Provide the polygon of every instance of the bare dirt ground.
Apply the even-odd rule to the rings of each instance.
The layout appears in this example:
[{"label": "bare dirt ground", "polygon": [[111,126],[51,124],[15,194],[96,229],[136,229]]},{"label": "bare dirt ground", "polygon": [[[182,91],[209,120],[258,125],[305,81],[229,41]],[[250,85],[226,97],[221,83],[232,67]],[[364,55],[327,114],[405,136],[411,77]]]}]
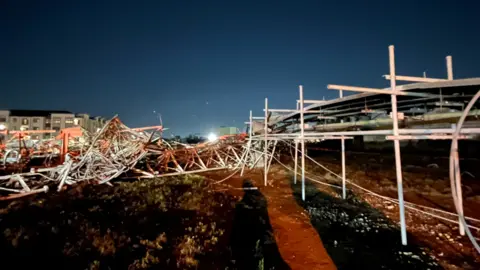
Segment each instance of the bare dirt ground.
[{"label": "bare dirt ground", "polygon": [[[409,235],[409,243],[417,243],[445,269],[480,269],[480,257],[466,236],[460,236],[457,224],[424,215],[407,209],[406,213],[407,227]],[[450,183],[448,177],[448,159],[434,156],[420,156],[402,155],[404,192],[405,201],[448,211],[455,212],[451,195]],[[388,197],[397,198],[396,178],[393,166],[394,160],[392,156],[383,154],[379,155],[364,153],[349,153],[347,157],[347,178],[367,189]],[[475,218],[480,218],[479,205],[480,184],[475,176],[480,175],[479,161],[472,159],[466,159],[462,161],[461,166],[464,172],[462,184],[464,201],[464,210],[466,215]],[[395,224],[399,223],[399,210],[397,205],[361,192],[354,188],[359,199],[376,208]],[[338,174],[341,170],[339,154],[331,153],[332,154],[318,156],[316,159]],[[310,166],[310,171],[314,171],[316,175],[331,183],[338,183],[334,176],[317,167]],[[473,233],[479,241],[480,232],[472,228]],[[478,227],[480,223],[470,223]],[[447,215],[451,220],[456,218]]]},{"label": "bare dirt ground", "polygon": [[[243,177],[235,176],[229,179],[226,184],[229,193],[236,196],[240,196],[243,191],[239,190],[245,179],[251,180],[267,200],[268,219],[272,226],[272,232],[281,257],[288,265],[292,269],[336,269],[335,265],[328,254],[317,232],[311,223],[308,214],[302,206],[298,204],[290,187],[289,180],[289,176],[285,171],[275,167],[270,171],[268,186],[264,187],[264,178],[262,173],[258,170],[248,172]],[[210,179],[221,179],[220,175],[218,173],[205,175]]]},{"label": "bare dirt ground", "polygon": [[[419,242],[412,241],[407,247],[402,246],[400,240],[400,232],[398,226],[382,213],[353,194],[349,194],[348,200],[339,199],[338,194],[328,188],[307,182],[305,203],[301,199],[301,186],[298,182],[295,186],[292,181],[292,176],[279,166],[273,166],[270,173],[268,187],[263,186],[263,174],[257,171],[248,173],[245,177],[253,179],[269,202],[268,210],[270,220],[273,226],[274,235],[282,257],[292,269],[417,269],[443,269],[438,260],[430,256],[430,250],[422,247]],[[239,186],[241,178],[235,177],[227,182],[233,186]],[[218,175],[208,175],[209,178],[222,178]]]}]

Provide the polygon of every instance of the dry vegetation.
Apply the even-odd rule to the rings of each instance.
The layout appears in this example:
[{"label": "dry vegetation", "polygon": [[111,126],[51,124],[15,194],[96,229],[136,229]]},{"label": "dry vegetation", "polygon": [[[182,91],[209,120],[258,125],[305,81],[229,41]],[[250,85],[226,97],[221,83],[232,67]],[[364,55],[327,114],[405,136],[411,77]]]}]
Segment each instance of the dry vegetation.
[{"label": "dry vegetation", "polygon": [[231,222],[236,200],[226,194],[210,192],[203,178],[194,175],[181,177],[118,183],[115,187],[101,186],[78,186],[74,189],[47,198],[42,195],[4,203],[0,207],[0,245],[5,265],[16,265],[16,269],[26,268],[33,259],[38,267],[81,269],[104,269],[108,268],[133,269],[159,268],[164,269],[188,268],[203,269],[223,269],[229,264],[230,258],[227,235],[225,231],[226,223]]}]

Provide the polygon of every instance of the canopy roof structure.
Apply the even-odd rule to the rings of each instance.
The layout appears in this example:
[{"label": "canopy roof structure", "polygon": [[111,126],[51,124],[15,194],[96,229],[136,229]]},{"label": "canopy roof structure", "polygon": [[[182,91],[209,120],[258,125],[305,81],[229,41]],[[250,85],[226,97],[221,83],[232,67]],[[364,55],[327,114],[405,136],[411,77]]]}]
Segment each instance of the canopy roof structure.
[{"label": "canopy roof structure", "polygon": [[[430,122],[443,122],[448,123],[451,118],[462,111],[468,102],[480,88],[480,77],[468,79],[448,80],[435,82],[415,83],[398,86],[396,90],[408,92],[429,94],[424,97],[405,95],[397,96],[398,112],[403,113],[405,119],[418,120],[410,122],[418,125],[423,117],[426,125]],[[389,95],[373,93],[359,93],[331,100],[319,101],[304,107],[305,122],[307,125],[306,130],[352,130],[373,129],[369,126],[382,119],[390,118],[391,102]],[[300,112],[296,111],[279,114],[273,111],[276,115],[270,114],[269,125],[273,133],[291,133],[299,131],[299,122]],[[472,111],[476,115],[476,110]]]}]

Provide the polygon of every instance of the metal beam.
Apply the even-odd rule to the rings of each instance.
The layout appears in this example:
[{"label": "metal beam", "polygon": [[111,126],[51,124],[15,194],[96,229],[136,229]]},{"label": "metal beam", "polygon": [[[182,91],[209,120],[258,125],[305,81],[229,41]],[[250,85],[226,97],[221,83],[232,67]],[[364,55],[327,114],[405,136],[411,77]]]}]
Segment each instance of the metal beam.
[{"label": "metal beam", "polygon": [[265,98],[265,107],[264,112],[265,110],[264,125],[264,144],[265,142],[264,151],[264,186],[267,186],[268,170],[268,137],[267,139],[268,133],[268,98]]},{"label": "metal beam", "polygon": [[[358,131],[347,131],[325,132],[313,132],[305,133],[304,137],[305,136],[354,136],[377,135],[391,135],[393,134],[392,130],[372,130],[364,131],[360,130]],[[433,134],[451,134],[455,131],[449,128],[443,129],[399,129],[399,134],[422,134],[426,135]],[[282,137],[299,138],[301,133],[278,133],[276,134],[269,134],[269,137]],[[480,128],[462,128],[460,135],[461,134],[480,134]]]},{"label": "metal beam", "polygon": [[294,172],[295,172],[294,177],[294,184],[296,184],[297,180],[298,163],[298,140],[295,140],[295,159],[294,163],[295,167]]},{"label": "metal beam", "polygon": [[[435,140],[450,140],[454,137],[451,135],[399,135],[397,136],[386,136],[387,141],[388,140],[428,140],[426,139]],[[470,135],[461,135],[456,138],[460,139],[470,139],[474,138]]]},{"label": "metal beam", "polygon": [[[303,104],[322,104],[328,101],[326,100],[303,100]],[[300,101],[301,100],[297,100],[298,104]]]},{"label": "metal beam", "polygon": [[[400,213],[401,233],[401,240],[403,245],[407,245],[406,223],[405,218],[405,214],[403,192],[402,168],[401,161],[400,144],[398,139],[394,140],[395,163],[397,183],[399,206]],[[389,48],[389,55],[390,77],[391,92],[399,92],[396,89],[395,61],[394,51],[394,47],[392,44]],[[393,136],[399,136],[398,122],[397,103],[397,95],[391,94],[392,117],[393,119]]]},{"label": "metal beam", "polygon": [[[396,75],[395,79],[398,81],[420,82],[428,83],[429,82],[436,82],[447,81],[446,79],[432,78],[418,77],[408,76],[404,76]],[[384,78],[388,80],[390,80],[390,75],[383,75]]]},{"label": "metal beam", "polygon": [[359,87],[353,86],[337,85],[329,84],[328,86],[327,84],[327,89],[334,90],[342,90],[358,92],[377,93],[377,94],[398,95],[407,96],[426,97],[430,97],[439,96],[425,93],[410,92],[404,91],[390,90],[374,88]]},{"label": "metal beam", "polygon": [[301,145],[301,159],[302,173],[301,171],[302,179],[302,200],[305,201],[305,155],[306,155],[305,151],[304,126],[304,107],[303,90],[303,86],[301,85],[299,86],[300,106],[300,119],[301,131],[300,135]]},{"label": "metal beam", "polygon": [[447,74],[448,80],[453,80],[453,71],[452,62],[452,58],[451,56],[447,56],[446,58],[447,70]]},{"label": "metal beam", "polygon": [[[301,110],[285,109],[270,109],[267,111],[272,112],[277,112],[294,113],[299,113],[300,111]],[[338,112],[335,110],[304,110],[304,113],[333,113]]]}]

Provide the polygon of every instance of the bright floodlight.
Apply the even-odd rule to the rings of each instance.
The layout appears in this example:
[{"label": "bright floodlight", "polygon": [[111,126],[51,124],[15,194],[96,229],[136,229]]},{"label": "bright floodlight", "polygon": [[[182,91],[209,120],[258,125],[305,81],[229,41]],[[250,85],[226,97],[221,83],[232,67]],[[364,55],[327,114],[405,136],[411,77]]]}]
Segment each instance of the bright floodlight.
[{"label": "bright floodlight", "polygon": [[213,133],[210,133],[207,138],[208,138],[208,141],[211,142],[215,141],[217,140],[217,136]]},{"label": "bright floodlight", "polygon": [[0,124],[0,130],[5,130],[6,128],[7,127],[3,124]]}]

